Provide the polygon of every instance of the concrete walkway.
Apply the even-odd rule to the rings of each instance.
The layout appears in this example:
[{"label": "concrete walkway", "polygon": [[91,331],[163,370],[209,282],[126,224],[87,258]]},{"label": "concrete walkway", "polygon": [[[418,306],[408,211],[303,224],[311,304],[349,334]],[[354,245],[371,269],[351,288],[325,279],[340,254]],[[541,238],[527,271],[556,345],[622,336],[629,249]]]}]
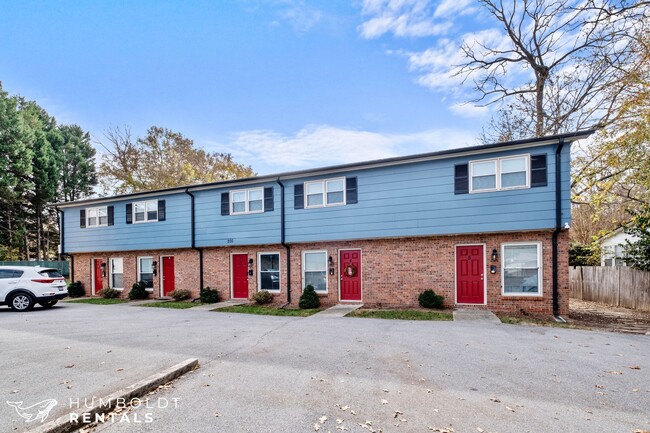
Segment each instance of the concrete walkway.
[{"label": "concrete walkway", "polygon": [[194,311],[209,311],[223,308],[231,306],[242,305],[248,304],[248,301],[244,300],[245,301],[238,301],[229,300],[210,304],[201,304],[195,307],[191,308],[187,310]]},{"label": "concrete walkway", "polygon": [[349,313],[363,306],[363,304],[338,304],[333,306],[311,316],[309,317],[344,317]]},{"label": "concrete walkway", "polygon": [[453,321],[470,321],[474,323],[482,322],[486,323],[495,324],[501,324],[500,320],[495,314],[488,310],[459,309],[453,312]]}]

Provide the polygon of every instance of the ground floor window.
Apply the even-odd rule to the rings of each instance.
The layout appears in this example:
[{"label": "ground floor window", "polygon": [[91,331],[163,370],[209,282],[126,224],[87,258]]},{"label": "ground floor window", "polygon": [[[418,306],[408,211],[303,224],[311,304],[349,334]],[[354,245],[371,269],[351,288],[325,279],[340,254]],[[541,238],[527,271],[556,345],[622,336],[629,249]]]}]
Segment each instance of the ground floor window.
[{"label": "ground floor window", "polygon": [[316,291],[326,293],[328,288],[327,281],[327,251],[305,251],[303,254],[302,266],[303,270],[303,288],[308,285],[312,285]]},{"label": "ground floor window", "polygon": [[508,295],[541,295],[541,244],[537,243],[512,243],[512,244],[502,244],[502,270],[503,294]]},{"label": "ground floor window", "polygon": [[259,273],[259,283],[258,290],[265,290],[271,292],[280,292],[280,253],[258,253]]},{"label": "ground floor window", "polygon": [[110,287],[114,289],[121,290],[124,288],[123,258],[110,258]]},{"label": "ground floor window", "polygon": [[153,269],[153,257],[139,257],[138,260],[138,282],[143,281],[147,289],[153,289],[153,276],[154,278]]}]

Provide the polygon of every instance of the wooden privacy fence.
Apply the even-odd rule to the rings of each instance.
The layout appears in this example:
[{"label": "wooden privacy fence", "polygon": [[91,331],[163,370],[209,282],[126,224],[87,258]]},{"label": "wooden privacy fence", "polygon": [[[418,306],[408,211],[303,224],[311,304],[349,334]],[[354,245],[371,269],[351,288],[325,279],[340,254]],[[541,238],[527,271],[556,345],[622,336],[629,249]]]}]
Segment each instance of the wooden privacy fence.
[{"label": "wooden privacy fence", "polygon": [[650,312],[650,272],[641,271],[625,267],[570,267],[569,273],[570,281],[570,297],[583,300],[596,302],[614,306],[619,306]]}]

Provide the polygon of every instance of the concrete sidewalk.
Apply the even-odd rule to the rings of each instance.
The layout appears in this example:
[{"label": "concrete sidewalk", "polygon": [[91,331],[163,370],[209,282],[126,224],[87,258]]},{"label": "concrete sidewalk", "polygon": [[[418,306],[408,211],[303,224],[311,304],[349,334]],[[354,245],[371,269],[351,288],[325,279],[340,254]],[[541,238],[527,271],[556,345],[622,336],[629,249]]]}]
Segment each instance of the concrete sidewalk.
[{"label": "concrete sidewalk", "polygon": [[334,317],[343,317],[355,310],[362,307],[364,304],[337,304],[333,306],[315,314],[309,317],[311,318]]},{"label": "concrete sidewalk", "polygon": [[475,323],[498,324],[502,323],[498,317],[495,314],[488,310],[462,309],[458,309],[453,312],[453,320],[463,322],[467,321]]}]

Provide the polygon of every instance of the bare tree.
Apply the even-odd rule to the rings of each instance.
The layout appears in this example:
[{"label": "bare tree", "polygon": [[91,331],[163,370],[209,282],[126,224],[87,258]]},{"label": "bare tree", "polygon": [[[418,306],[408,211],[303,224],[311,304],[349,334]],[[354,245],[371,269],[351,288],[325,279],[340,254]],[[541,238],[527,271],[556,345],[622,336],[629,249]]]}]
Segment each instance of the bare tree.
[{"label": "bare tree", "polygon": [[480,0],[485,9],[499,24],[504,36],[502,40],[489,45],[480,41],[465,43],[462,49],[468,61],[456,72],[467,80],[473,80],[478,96],[474,102],[485,105],[503,102],[497,117],[484,133],[484,139],[518,138],[524,136],[543,136],[593,125],[608,123],[625,89],[623,78],[636,68],[634,48],[638,41],[637,36],[650,18],[650,2],[625,0]]}]

